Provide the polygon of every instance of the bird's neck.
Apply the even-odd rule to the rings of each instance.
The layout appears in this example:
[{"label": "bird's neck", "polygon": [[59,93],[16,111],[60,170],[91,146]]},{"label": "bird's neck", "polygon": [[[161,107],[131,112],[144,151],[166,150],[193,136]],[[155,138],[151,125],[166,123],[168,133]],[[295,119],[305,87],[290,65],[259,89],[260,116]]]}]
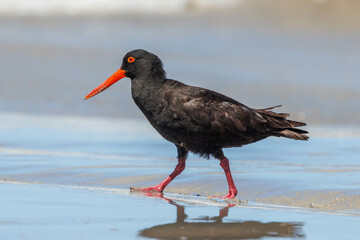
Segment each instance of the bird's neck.
[{"label": "bird's neck", "polygon": [[137,77],[131,80],[131,90],[132,96],[135,102],[138,104],[138,102],[148,101],[152,100],[155,101],[157,96],[159,92],[162,88],[164,84],[165,80],[164,78],[160,77],[144,76],[146,77]]},{"label": "bird's neck", "polygon": [[163,108],[161,99],[163,99],[164,89],[164,85],[165,79],[147,78],[149,79],[141,78],[134,78],[131,83],[131,91],[133,99],[136,104],[151,123],[154,119],[154,118],[161,110]]},{"label": "bird's neck", "polygon": [[146,90],[155,90],[162,87],[163,83],[166,81],[164,77],[160,76],[161,77],[155,76],[157,77],[150,75],[146,75],[142,76],[136,77],[131,80],[131,84],[132,90],[135,88],[143,88],[138,90],[145,91],[146,93]]}]

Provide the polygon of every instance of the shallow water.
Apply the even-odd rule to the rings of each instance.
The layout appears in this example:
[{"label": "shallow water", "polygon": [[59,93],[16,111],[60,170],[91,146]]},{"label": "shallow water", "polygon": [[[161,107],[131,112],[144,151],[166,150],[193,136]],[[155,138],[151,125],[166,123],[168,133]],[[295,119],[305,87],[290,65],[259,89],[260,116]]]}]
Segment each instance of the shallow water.
[{"label": "shallow water", "polygon": [[[123,190],[117,190],[94,188],[81,188],[52,185],[12,184],[1,182],[0,187],[4,194],[0,201],[1,206],[5,206],[0,217],[0,231],[3,238],[10,239],[97,239],[101,238],[112,239],[146,239],[150,238],[163,239],[276,239],[352,239],[360,233],[358,228],[359,217],[343,214],[333,214],[310,211],[299,208],[278,208],[270,205],[250,204],[233,207],[229,204],[199,200],[193,197],[186,198],[175,195],[166,195],[162,198],[146,198],[142,196],[132,195]],[[19,198],[19,194],[27,197]]]},{"label": "shallow water", "polygon": [[[56,183],[128,188],[129,185],[140,186],[147,184],[155,184],[172,171],[176,163],[176,147],[161,138],[147,122],[140,120],[129,120],[66,116],[60,117],[14,114],[1,114],[1,131],[4,137],[0,151],[8,160],[0,173],[5,177],[11,179],[37,181],[45,183]],[[231,167],[239,189],[239,196],[250,200],[299,191],[311,190],[334,191],[340,190],[350,194],[358,193],[360,164],[358,160],[360,132],[356,127],[339,129],[331,126],[310,129],[312,138],[307,142],[294,141],[286,139],[272,138],[240,148],[226,149],[225,154],[231,161]],[[206,194],[224,192],[226,188],[226,181],[216,159],[205,160],[191,154],[186,171],[167,189],[172,192],[193,193]]]},{"label": "shallow water", "polygon": [[73,239],[124,238],[128,239],[143,238],[172,239],[219,239],[219,234],[225,239],[271,238],[276,237],[286,239],[300,238],[313,239],[351,239],[359,234],[358,226],[360,222],[359,176],[360,166],[358,161],[360,136],[358,128],[340,129],[334,127],[309,129],[314,133],[310,141],[306,143],[273,138],[238,149],[229,149],[225,152],[229,158],[242,203],[212,199],[208,195],[225,194],[227,187],[224,175],[216,160],[207,160],[191,155],[188,161],[187,169],[168,186],[163,197],[130,193],[129,186],[148,186],[156,184],[168,175],[174,168],[176,149],[158,136],[148,123],[138,120],[126,121],[115,119],[64,116],[60,117],[2,113],[0,117],[1,145],[0,150],[1,204],[0,231],[2,236],[8,239],[35,239],[62,238]]}]

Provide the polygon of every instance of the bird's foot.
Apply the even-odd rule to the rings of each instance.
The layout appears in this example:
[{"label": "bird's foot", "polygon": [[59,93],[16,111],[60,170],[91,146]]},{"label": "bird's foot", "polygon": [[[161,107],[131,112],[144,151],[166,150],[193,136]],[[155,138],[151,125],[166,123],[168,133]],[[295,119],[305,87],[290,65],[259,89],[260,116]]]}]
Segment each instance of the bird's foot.
[{"label": "bird's foot", "polygon": [[130,187],[130,192],[145,192],[158,193],[162,193],[163,189],[162,189],[157,186],[153,187],[141,188],[134,187]]},{"label": "bird's foot", "polygon": [[236,197],[236,194],[232,193],[228,193],[228,194],[222,197],[219,198],[226,199],[232,199]]},{"label": "bird's foot", "polygon": [[222,197],[216,196],[209,196],[213,198],[230,199],[234,199],[236,197],[237,193],[238,192],[229,192],[228,194]]}]

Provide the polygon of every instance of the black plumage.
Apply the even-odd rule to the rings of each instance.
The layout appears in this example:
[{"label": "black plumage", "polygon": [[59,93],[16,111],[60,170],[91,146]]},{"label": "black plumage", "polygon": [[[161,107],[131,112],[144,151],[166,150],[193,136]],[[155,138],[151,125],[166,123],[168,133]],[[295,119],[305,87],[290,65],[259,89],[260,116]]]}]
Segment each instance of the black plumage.
[{"label": "black plumage", "polygon": [[[264,139],[271,136],[291,138],[297,140],[307,140],[306,131],[297,128],[307,124],[287,119],[289,114],[271,111],[277,106],[264,109],[253,109],[231,98],[217,92],[203,88],[187,85],[178,81],[167,78],[161,60],[155,55],[144,50],[135,50],[126,54],[120,69],[122,74],[118,80],[126,76],[131,79],[131,91],[134,101],[154,128],[167,140],[175,144],[178,150],[178,156],[179,162],[177,167],[171,175],[156,187],[140,189],[146,191],[162,191],[170,181],[180,173],[185,167],[185,160],[189,151],[208,158],[212,156],[220,160],[228,179],[229,187],[229,194],[224,197],[234,198],[237,192],[233,183],[228,162],[221,148],[238,147]],[[86,99],[106,89],[110,84],[87,95]]]}]

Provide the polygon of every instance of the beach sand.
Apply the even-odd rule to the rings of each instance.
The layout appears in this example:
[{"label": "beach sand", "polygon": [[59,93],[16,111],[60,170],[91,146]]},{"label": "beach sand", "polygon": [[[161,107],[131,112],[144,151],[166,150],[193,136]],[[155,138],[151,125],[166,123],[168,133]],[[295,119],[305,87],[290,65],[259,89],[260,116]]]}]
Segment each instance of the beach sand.
[{"label": "beach sand", "polygon": [[37,115],[2,113],[0,117],[0,130],[3,135],[0,150],[0,181],[2,213],[0,219],[0,232],[3,239],[99,239],[139,239],[146,238],[169,239],[217,239],[221,235],[225,239],[271,238],[276,237],[287,239],[299,238],[314,239],[353,239],[358,237],[360,220],[359,176],[360,164],[358,160],[360,136],[358,128],[340,129],[335,126],[309,128],[313,134],[309,142],[298,142],[285,139],[273,138],[241,148],[224,150],[230,161],[239,194],[236,201],[225,201],[211,198],[206,196],[225,193],[227,189],[225,177],[216,159],[205,160],[190,154],[186,170],[167,187],[164,196],[148,196],[137,193],[130,193],[129,186],[151,186],[165,178],[173,169],[176,163],[176,148],[159,137],[147,122],[140,120],[126,120],[105,118]]}]

